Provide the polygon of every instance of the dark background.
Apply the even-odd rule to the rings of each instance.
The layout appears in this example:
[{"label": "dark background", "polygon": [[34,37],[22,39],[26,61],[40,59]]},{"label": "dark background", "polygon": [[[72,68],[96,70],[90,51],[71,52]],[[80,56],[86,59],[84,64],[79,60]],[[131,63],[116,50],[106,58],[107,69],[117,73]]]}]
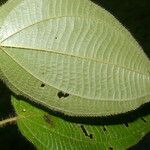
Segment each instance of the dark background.
[{"label": "dark background", "polygon": [[[150,39],[150,0],[94,0],[92,1],[98,4],[99,4],[114,15],[132,34],[140,44],[149,57],[150,55],[150,43],[149,45]],[[18,129],[16,125],[9,125],[9,126],[1,128],[0,129],[0,150],[33,150],[34,148],[21,134]],[[14,115],[14,111],[11,105],[10,100],[10,93],[9,91],[1,81],[0,84],[0,120],[7,118],[10,116]],[[150,150],[150,134],[149,134],[138,144],[130,149],[131,150]],[[4,2],[8,0],[0,0],[0,4],[4,3]]]}]

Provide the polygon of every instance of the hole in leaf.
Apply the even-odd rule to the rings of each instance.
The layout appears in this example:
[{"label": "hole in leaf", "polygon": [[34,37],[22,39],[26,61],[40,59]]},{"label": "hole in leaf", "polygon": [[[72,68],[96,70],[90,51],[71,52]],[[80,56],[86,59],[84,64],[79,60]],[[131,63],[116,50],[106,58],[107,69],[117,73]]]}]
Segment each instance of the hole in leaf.
[{"label": "hole in leaf", "polygon": [[125,126],[128,127],[129,127],[129,124],[128,123],[124,123]]},{"label": "hole in leaf", "polygon": [[107,130],[105,126],[103,126],[103,131],[107,131]]},{"label": "hole in leaf", "polygon": [[93,134],[90,134],[89,137],[91,139],[93,139]]},{"label": "hole in leaf", "polygon": [[41,87],[45,87],[45,84],[43,83],[42,82]]},{"label": "hole in leaf", "polygon": [[147,121],[142,117],[141,116],[141,120],[146,123]]},{"label": "hole in leaf", "polygon": [[110,146],[108,150],[113,150],[112,146],[111,148]]},{"label": "hole in leaf", "polygon": [[84,125],[79,126],[81,127],[82,131],[85,135],[86,136],[90,138],[91,139],[93,139],[93,134],[89,134],[85,127],[84,126]]},{"label": "hole in leaf", "polygon": [[69,94],[67,93],[65,93],[61,91],[59,92],[58,92],[57,96],[60,98],[65,98],[69,96]]}]

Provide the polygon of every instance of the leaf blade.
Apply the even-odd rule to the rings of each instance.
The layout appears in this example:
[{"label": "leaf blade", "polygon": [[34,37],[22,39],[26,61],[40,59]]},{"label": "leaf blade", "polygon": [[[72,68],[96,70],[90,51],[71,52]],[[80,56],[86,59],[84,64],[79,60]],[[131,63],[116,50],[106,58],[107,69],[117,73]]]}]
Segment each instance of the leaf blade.
[{"label": "leaf blade", "polygon": [[[4,80],[6,80],[8,85],[14,92],[27,97],[48,107],[57,111],[60,111],[68,115],[85,116],[102,116],[126,112],[138,108],[143,104],[149,102],[150,82],[150,75],[148,71],[149,67],[149,60],[145,55],[140,47],[126,30],[112,16],[101,8],[94,7],[92,3],[86,0],[82,1],[67,1],[62,0],[52,1],[43,0],[39,1],[35,0],[29,5],[29,1],[25,0],[14,9],[7,18],[0,32],[1,44],[1,51],[0,55],[1,59],[1,67],[5,75]],[[62,91],[69,94],[69,96],[60,101],[57,95],[60,91]],[[10,21],[17,15],[17,19],[12,22]],[[36,8],[31,14],[30,8]],[[22,12],[22,7],[27,8]],[[8,64],[4,64],[7,59]],[[18,80],[23,83],[25,84],[20,84]],[[56,9],[60,7],[60,11]],[[44,88],[40,86],[44,84]],[[79,6],[77,8],[73,6]]]},{"label": "leaf blade", "polygon": [[[73,122],[58,117],[48,113],[26,102],[21,100],[17,100],[16,98],[12,97],[12,102],[18,116],[18,125],[23,135],[39,149],[43,150],[46,149],[60,149],[64,150],[71,149],[71,150],[84,149],[98,150],[100,149],[105,150],[111,148],[118,150],[122,150],[126,149],[135,144],[150,130],[149,126],[150,122],[150,115],[143,116],[146,122],[141,120],[141,118],[138,118],[130,122],[126,120],[125,122],[120,119],[121,122],[115,123],[115,118],[111,124],[110,122],[111,118],[105,122],[104,120],[97,123],[95,118],[89,122],[92,125],[82,122],[84,120],[85,122],[87,118],[81,119],[74,118]],[[125,123],[129,126],[128,127],[123,124]],[[101,120],[101,118],[98,119]]]}]

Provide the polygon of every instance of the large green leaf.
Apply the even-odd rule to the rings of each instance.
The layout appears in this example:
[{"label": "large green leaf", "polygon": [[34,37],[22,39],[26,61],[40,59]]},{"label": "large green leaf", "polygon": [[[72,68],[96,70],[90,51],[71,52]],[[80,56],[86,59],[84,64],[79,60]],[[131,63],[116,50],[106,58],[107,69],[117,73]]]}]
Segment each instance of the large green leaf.
[{"label": "large green leaf", "polygon": [[11,89],[17,94],[25,96],[54,110],[60,111],[68,115],[85,116],[94,116],[107,115],[121,113],[136,109],[143,104],[150,101],[150,62],[141,48],[128,31],[110,14],[105,10],[97,6],[88,0],[21,0],[13,9],[6,18],[0,30],[0,69],[3,71],[1,77]]},{"label": "large green leaf", "polygon": [[147,115],[141,114],[143,117],[135,119],[137,114],[130,114],[126,117],[124,116],[116,117],[110,118],[112,117],[104,118],[61,118],[48,113],[24,101],[15,99],[16,98],[12,97],[12,102],[18,116],[18,120],[17,122],[20,130],[25,137],[31,142],[35,145],[38,150],[124,150],[137,143],[150,129],[150,114]]}]

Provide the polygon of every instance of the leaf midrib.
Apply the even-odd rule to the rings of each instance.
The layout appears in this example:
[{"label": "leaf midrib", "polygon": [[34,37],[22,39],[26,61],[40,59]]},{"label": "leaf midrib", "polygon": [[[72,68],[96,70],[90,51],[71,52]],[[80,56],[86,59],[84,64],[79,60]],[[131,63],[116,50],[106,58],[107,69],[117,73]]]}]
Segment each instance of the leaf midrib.
[{"label": "leaf midrib", "polygon": [[[21,65],[11,56],[1,48],[0,49],[2,49],[3,50],[5,54],[17,64],[24,70],[32,76],[38,80],[42,83],[44,82],[29,71],[25,69],[27,68],[23,68],[25,67]],[[34,100],[36,99],[34,97],[28,94],[21,90],[21,92],[25,94],[25,95],[29,95],[29,97],[33,99]],[[146,95],[138,97],[137,97],[131,100],[133,100],[134,100],[144,97],[149,96],[147,93]],[[117,99],[109,100],[108,99],[104,99],[100,101],[106,101],[107,100],[107,102],[110,101],[111,102],[115,100],[116,102]],[[58,90],[61,90],[56,87],[52,85],[50,85],[46,83],[47,85],[54,88]],[[84,98],[79,95],[77,95],[70,93],[71,94],[74,96],[76,96],[82,98]],[[20,92],[20,89],[13,84],[11,83],[14,87],[16,87]],[[129,99],[121,99],[122,100],[126,101],[125,100],[127,101],[132,99],[131,98]],[[93,99],[98,101],[100,100],[98,99]],[[42,104],[46,106],[48,105]],[[120,101],[120,100],[119,98],[118,101]],[[57,109],[59,108],[54,108]]]},{"label": "leaf midrib", "polygon": [[6,51],[2,48],[14,48],[15,50],[15,48],[31,51],[39,51],[49,53],[61,55],[73,57],[84,60],[86,60],[98,63],[103,64],[114,66],[114,67],[119,68],[130,71],[131,72],[132,72],[145,76],[149,79],[149,75],[148,74],[144,74],[144,73],[137,70],[134,70],[124,66],[115,64],[108,61],[105,61],[93,58],[80,56],[79,55],[75,55],[67,53],[63,53],[62,51],[56,50],[50,50],[38,48],[34,48],[30,47],[21,46],[5,45],[1,45],[0,49],[1,48],[4,52]]},{"label": "leaf midrib", "polygon": [[[44,51],[54,53],[56,52],[54,50],[50,50],[48,51],[45,49],[32,48],[23,46],[16,46],[10,45],[6,45],[4,44],[3,46],[3,42],[4,42],[13,36],[28,28],[33,26],[42,22],[44,22],[56,19],[65,18],[73,18],[88,19],[90,21],[104,22],[105,23],[108,25],[110,25],[110,23],[105,20],[104,19],[100,20],[96,18],[89,17],[89,18],[81,16],[71,16],[67,15],[69,16],[60,16],[48,18],[38,21],[27,26],[13,33],[4,39],[0,42],[0,48],[3,47],[18,48],[27,49],[25,50],[30,49],[40,51]],[[132,72],[133,72],[146,76],[150,77],[146,74],[144,74],[144,73],[137,70],[135,70],[119,65],[115,64],[105,61],[101,61],[97,59],[89,58],[91,57],[87,58],[75,55],[69,54],[58,52],[55,53],[58,54],[69,56],[75,57],[83,59],[85,59],[101,63],[109,65],[112,65],[116,67],[131,71]],[[117,27],[113,26],[113,27],[117,32],[118,30],[119,29],[120,32],[121,30],[120,34],[123,34],[121,28],[115,28]],[[140,48],[138,47],[130,41],[128,42],[135,47]],[[141,51],[138,51],[142,54],[144,53],[141,53],[142,49]],[[126,33],[125,31],[124,34]]]}]

